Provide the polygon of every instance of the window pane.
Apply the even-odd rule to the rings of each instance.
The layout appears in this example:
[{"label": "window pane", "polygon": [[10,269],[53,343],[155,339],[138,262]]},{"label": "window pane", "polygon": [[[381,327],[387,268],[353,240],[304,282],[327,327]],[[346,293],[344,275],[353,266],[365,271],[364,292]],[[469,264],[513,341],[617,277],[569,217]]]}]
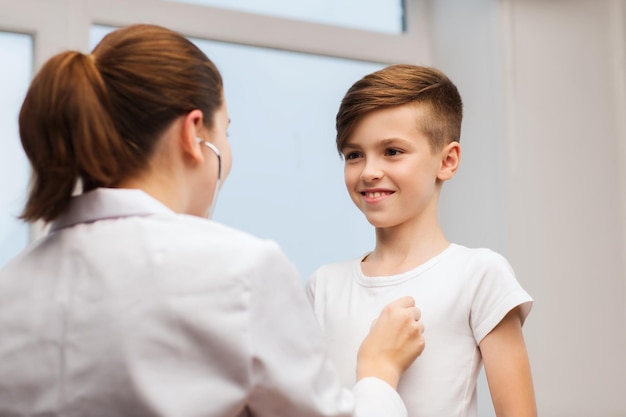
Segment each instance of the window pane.
[{"label": "window pane", "polygon": [[[360,212],[353,206],[343,183],[343,163],[335,149],[335,115],[342,97],[352,83],[367,73],[380,69],[382,65],[202,40],[192,40],[215,62],[223,76],[230,119],[229,139],[233,153],[233,168],[219,196],[215,214],[216,220],[259,236],[277,240],[305,278],[322,263],[358,256],[373,246],[373,231]],[[92,45],[105,34],[108,28],[95,27],[92,33]]]},{"label": "window pane", "polygon": [[279,0],[169,0],[171,1],[203,5],[281,17],[303,20],[313,22],[387,33],[400,33],[404,31],[404,9],[402,0],[311,0],[307,1]]},{"label": "window pane", "polygon": [[229,131],[234,158],[233,168],[217,204],[216,219],[261,236],[277,240],[306,277],[321,263],[359,255],[373,245],[371,228],[353,205],[343,183],[343,163],[335,149],[335,116],[342,97],[352,83],[367,73],[379,69],[382,65],[207,41],[195,40],[196,44],[216,63],[223,75],[231,123]]},{"label": "window pane", "polygon": [[28,242],[28,225],[17,219],[23,207],[25,200],[30,171],[28,162],[20,143],[17,122],[19,110],[29,84],[32,73],[33,63],[33,42],[31,37],[27,35],[4,32],[0,32],[0,61],[11,65],[0,65],[0,130],[0,213],[0,267],[26,246]]}]

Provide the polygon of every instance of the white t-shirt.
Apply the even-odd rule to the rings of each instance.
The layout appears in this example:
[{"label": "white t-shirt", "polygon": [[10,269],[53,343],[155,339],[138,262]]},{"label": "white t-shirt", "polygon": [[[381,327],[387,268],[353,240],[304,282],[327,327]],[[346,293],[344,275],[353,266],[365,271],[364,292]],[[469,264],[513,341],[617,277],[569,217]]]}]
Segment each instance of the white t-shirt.
[{"label": "white t-shirt", "polygon": [[277,245],[205,219],[177,214],[140,190],[99,189],[73,198],[66,212],[53,224],[51,233],[0,270],[0,416],[165,417],[229,417],[253,415],[257,417],[344,417],[353,416],[399,417],[407,415],[399,395],[387,383],[375,378],[363,378],[351,392],[341,388],[336,372],[327,357],[324,337],[308,305],[298,274]]},{"label": "white t-shirt", "polygon": [[426,349],[403,375],[398,389],[407,407],[410,417],[475,417],[477,412],[476,401],[476,383],[482,360],[478,344],[502,319],[514,307],[521,306],[522,321],[527,317],[532,305],[532,298],[522,289],[506,259],[490,249],[472,249],[452,243],[446,250],[413,270],[393,276],[367,277],[363,275],[360,264],[362,257],[348,261],[326,265],[315,271],[307,284],[307,291],[319,321],[325,331],[330,347],[330,356],[339,370],[342,383],[349,388],[355,383],[356,358],[359,346],[368,331],[372,322],[386,304],[407,294],[413,297],[421,311],[425,330]]}]

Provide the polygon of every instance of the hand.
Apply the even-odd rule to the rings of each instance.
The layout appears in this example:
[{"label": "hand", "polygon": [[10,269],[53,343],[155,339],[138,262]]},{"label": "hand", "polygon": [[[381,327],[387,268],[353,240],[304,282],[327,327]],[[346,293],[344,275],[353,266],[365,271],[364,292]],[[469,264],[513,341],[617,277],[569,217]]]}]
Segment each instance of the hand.
[{"label": "hand", "polygon": [[380,378],[396,388],[402,374],[422,352],[425,346],[425,342],[423,337],[424,325],[420,320],[421,312],[415,305],[413,297],[408,296],[399,299],[385,306],[378,318],[373,322],[369,333],[362,343],[357,358],[357,380],[368,376]]}]

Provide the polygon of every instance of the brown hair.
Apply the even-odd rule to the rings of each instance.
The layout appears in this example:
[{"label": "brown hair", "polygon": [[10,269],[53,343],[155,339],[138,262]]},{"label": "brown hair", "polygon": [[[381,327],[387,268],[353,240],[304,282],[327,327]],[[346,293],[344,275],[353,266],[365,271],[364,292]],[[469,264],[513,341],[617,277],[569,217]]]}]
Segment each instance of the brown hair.
[{"label": "brown hair", "polygon": [[144,169],[161,133],[177,118],[195,109],[202,110],[206,127],[211,128],[215,111],[223,104],[223,83],[219,71],[204,53],[182,35],[162,27],[150,25],[134,25],[109,33],[88,56],[76,51],[63,52],[48,60],[31,83],[19,115],[19,126],[22,145],[32,165],[33,177],[27,202],[21,217],[28,221],[52,221],[65,210],[79,179],[85,192],[98,187],[112,186]]},{"label": "brown hair", "polygon": [[456,87],[447,76],[437,69],[420,66],[400,64],[387,67],[367,75],[352,85],[342,100],[336,119],[336,127],[337,131],[336,144],[339,154],[358,122],[367,114],[375,110],[409,104],[427,105],[428,115],[420,129],[429,137],[432,151],[440,149],[448,143],[460,140],[460,136],[462,117],[462,100]]}]

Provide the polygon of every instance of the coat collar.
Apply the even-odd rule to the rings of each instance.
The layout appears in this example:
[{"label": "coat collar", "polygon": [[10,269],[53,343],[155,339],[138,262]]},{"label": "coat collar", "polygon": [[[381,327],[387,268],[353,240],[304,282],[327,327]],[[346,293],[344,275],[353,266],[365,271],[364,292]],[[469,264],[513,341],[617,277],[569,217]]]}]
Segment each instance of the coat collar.
[{"label": "coat collar", "polygon": [[72,197],[68,207],[51,226],[51,232],[81,223],[91,223],[99,220],[133,216],[146,216],[156,214],[176,214],[171,209],[141,190],[135,189],[99,188],[86,193]]}]

